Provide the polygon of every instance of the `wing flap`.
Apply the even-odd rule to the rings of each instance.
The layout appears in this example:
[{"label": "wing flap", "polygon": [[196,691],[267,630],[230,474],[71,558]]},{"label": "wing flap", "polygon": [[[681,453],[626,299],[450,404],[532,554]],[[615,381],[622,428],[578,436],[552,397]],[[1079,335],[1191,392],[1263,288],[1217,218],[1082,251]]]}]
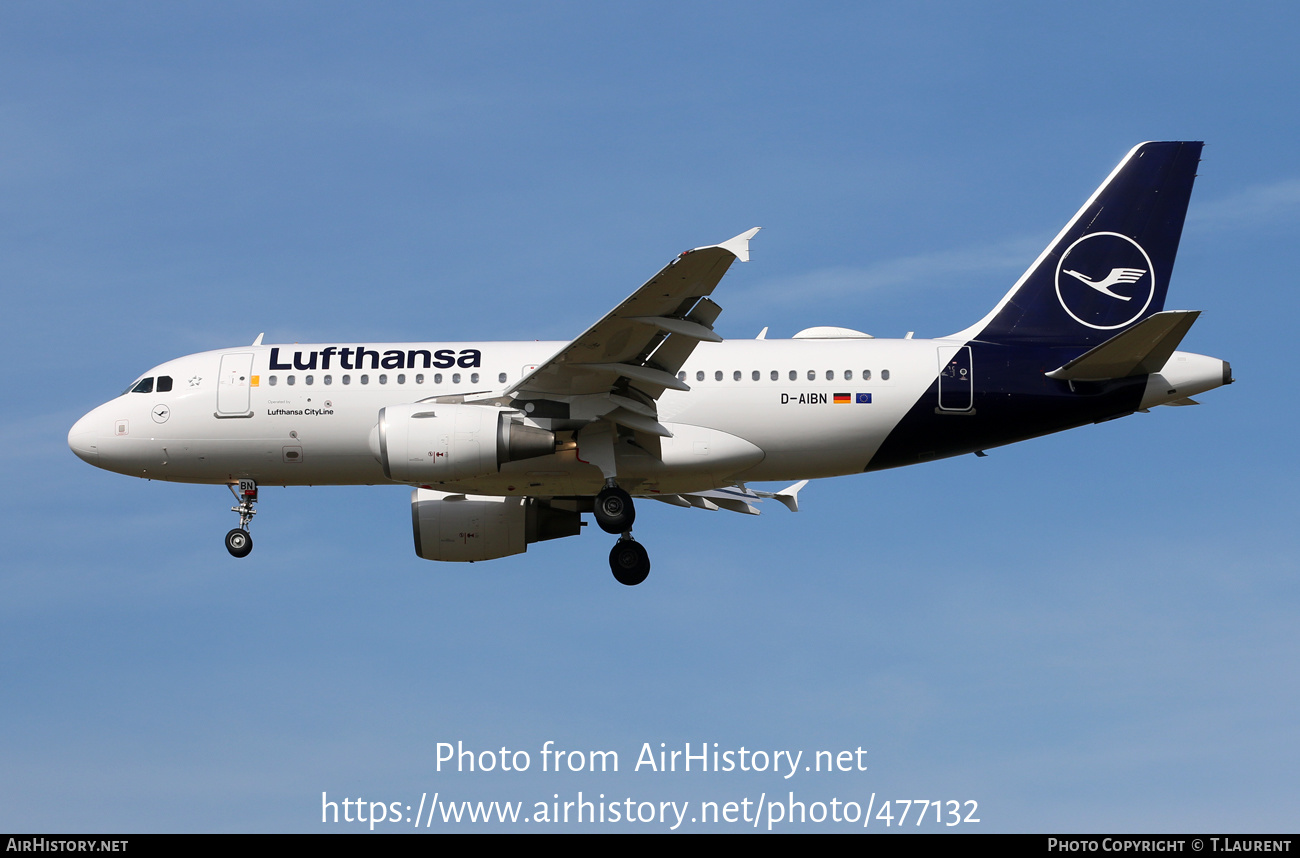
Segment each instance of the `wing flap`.
[{"label": "wing flap", "polygon": [[593,363],[573,365],[572,369],[584,373],[598,373],[611,375],[615,378],[625,377],[635,381],[641,381],[657,387],[689,392],[690,387],[669,372],[649,366],[627,363]]},{"label": "wing flap", "polygon": [[675,494],[668,495],[660,494],[647,496],[651,499],[675,506],[685,508],[689,508],[693,505],[684,498]]},{"label": "wing flap", "polygon": [[699,341],[716,343],[724,341],[722,337],[717,334],[710,328],[688,319],[681,319],[665,316],[655,316],[651,317],[628,317],[629,321],[642,322],[667,332],[680,334],[685,338]]},{"label": "wing flap", "polygon": [[604,419],[637,431],[661,437],[673,438],[673,433],[655,419],[641,415],[620,407],[605,415]]}]

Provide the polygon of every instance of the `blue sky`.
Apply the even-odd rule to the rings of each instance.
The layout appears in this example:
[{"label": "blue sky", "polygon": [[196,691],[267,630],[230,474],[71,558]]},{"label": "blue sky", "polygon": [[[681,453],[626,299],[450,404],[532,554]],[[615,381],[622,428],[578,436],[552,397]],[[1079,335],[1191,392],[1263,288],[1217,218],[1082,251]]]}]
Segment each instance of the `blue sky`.
[{"label": "blue sky", "polygon": [[[334,831],[365,826],[320,824],[320,796],[417,804],[421,794],[526,803],[597,794],[640,801],[894,799],[978,800],[981,831],[1271,831],[1293,829],[1300,758],[1293,403],[1287,393],[1300,196],[1294,12],[1279,4],[505,4],[8,4],[0,9],[0,286],[3,290],[5,530],[0,589],[0,828],[45,831]],[[67,427],[151,366],[179,355],[252,341],[555,339],[572,338],[681,250],[765,227],[717,291],[724,337],[787,336],[808,325],[843,324],[883,336],[943,336],[981,317],[1131,146],[1145,139],[1207,140],[1168,305],[1204,311],[1183,347],[1232,361],[1238,384],[1204,395],[1200,408],[1169,408],[961,459],[809,485],[797,516],[770,507],[760,519],[642,504],[636,531],[655,561],[650,581],[632,590],[613,583],[595,532],[474,567],[433,565],[413,555],[405,489],[297,488],[264,491],[252,557],[234,562],[219,542],[234,520],[224,488],[149,483],[90,469],[66,449]],[[770,773],[662,774],[629,771],[644,743],[797,751],[868,749],[868,771],[781,778]],[[439,741],[530,752],[528,773],[438,773]],[[544,744],[620,752],[618,775],[541,773],[539,750]]]}]

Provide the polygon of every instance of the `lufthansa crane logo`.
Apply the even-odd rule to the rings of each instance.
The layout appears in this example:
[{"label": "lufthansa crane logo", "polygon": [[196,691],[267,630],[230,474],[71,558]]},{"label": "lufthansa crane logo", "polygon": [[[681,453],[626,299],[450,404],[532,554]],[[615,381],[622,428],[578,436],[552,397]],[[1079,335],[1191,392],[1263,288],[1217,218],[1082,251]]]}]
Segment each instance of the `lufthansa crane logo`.
[{"label": "lufthansa crane logo", "polygon": [[1149,306],[1154,295],[1154,271],[1149,255],[1137,242],[1126,236],[1111,232],[1098,232],[1083,236],[1070,245],[1059,260],[1056,273],[1056,291],[1059,302],[1068,315],[1081,324],[1097,330],[1111,330],[1124,327],[1139,319]]},{"label": "lufthansa crane logo", "polygon": [[1073,270],[1065,270],[1064,273],[1072,276],[1104,294],[1122,301],[1130,301],[1132,296],[1124,296],[1111,291],[1110,287],[1115,285],[1135,283],[1147,272],[1143,269],[1115,268],[1101,282],[1094,282],[1085,275]]}]

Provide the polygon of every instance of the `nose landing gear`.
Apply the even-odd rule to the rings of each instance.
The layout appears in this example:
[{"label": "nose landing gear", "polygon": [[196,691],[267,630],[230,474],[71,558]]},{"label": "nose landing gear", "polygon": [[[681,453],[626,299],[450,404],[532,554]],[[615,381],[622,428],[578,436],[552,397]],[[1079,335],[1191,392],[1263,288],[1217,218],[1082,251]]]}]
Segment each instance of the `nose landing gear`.
[{"label": "nose landing gear", "polygon": [[252,542],[251,535],[243,529],[237,528],[228,532],[225,538],[226,548],[231,555],[237,558],[246,557],[252,550]]},{"label": "nose landing gear", "polygon": [[257,502],[258,492],[256,481],[249,479],[241,479],[238,484],[238,490],[234,484],[228,484],[228,487],[236,499],[237,505],[230,510],[240,514],[240,526],[226,533],[225,542],[228,552],[237,559],[247,556],[252,551],[252,542],[251,535],[248,531],[251,521],[256,512],[253,505]]}]

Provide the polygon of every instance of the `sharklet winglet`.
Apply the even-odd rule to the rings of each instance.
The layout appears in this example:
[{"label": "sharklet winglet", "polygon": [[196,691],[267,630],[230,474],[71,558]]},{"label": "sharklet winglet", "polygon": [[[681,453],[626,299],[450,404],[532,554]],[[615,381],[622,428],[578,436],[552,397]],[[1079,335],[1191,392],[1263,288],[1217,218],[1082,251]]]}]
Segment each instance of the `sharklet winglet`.
[{"label": "sharklet winglet", "polygon": [[750,258],[749,249],[749,241],[762,227],[755,227],[715,246],[731,252],[739,262],[748,262]]}]

